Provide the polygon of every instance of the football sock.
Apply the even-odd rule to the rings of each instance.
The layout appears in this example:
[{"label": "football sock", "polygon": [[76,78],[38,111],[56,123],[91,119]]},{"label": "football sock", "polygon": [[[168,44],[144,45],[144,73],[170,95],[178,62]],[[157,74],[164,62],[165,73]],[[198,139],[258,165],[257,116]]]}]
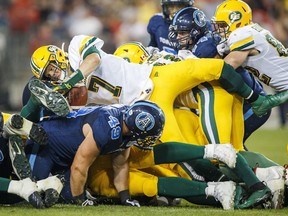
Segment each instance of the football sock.
[{"label": "football sock", "polygon": [[39,103],[37,101],[33,96],[31,96],[28,101],[27,103],[22,109],[20,113],[21,116],[33,122],[38,122],[40,119],[41,107]]},{"label": "football sock", "polygon": [[158,195],[164,196],[168,196],[182,198],[189,197],[197,195],[197,196],[201,195],[206,196],[205,189],[207,187],[207,183],[205,182],[192,181],[184,178],[176,177],[159,177],[158,180]]},{"label": "football sock", "polygon": [[154,160],[155,164],[171,163],[175,163],[192,160],[197,159],[202,159],[204,154],[204,146],[199,146],[188,144],[181,143],[177,142],[167,142],[165,143],[159,144],[153,147],[154,156]]},{"label": "football sock", "polygon": [[279,164],[278,164],[259,153],[247,151],[240,151],[239,154],[241,154],[245,159],[251,168],[254,168],[258,166],[262,168],[265,168],[273,166],[279,166]]},{"label": "football sock", "polygon": [[244,81],[241,76],[241,75],[238,74],[231,65],[224,63],[223,69],[219,79],[221,86],[229,92],[234,92],[246,99],[249,100],[250,103],[255,101],[258,97],[258,93],[257,95]]},{"label": "football sock", "polygon": [[0,191],[5,192],[7,192],[9,187],[9,185],[11,181],[10,179],[0,177]]},{"label": "football sock", "polygon": [[[227,181],[230,179],[222,173],[217,166],[213,164],[210,160],[202,159],[198,159],[196,160],[185,162],[190,165],[195,172],[199,175],[203,176],[205,179],[205,181],[217,181],[215,182],[222,181]],[[183,166],[181,166],[184,170]]]},{"label": "football sock", "polygon": [[237,175],[237,176],[243,180],[248,187],[249,187],[261,181],[256,177],[256,176],[253,171],[249,166],[247,162],[241,154],[237,153],[236,165],[234,169],[231,170]]}]

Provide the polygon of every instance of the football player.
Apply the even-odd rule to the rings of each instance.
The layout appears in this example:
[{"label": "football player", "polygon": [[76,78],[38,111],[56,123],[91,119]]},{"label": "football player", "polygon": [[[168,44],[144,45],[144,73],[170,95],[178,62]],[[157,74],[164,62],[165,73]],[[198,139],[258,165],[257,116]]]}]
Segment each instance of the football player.
[{"label": "football player", "polygon": [[169,26],[175,13],[179,10],[183,8],[188,6],[192,6],[194,4],[194,0],[161,0],[162,13],[156,14],[150,19],[147,28],[147,30],[150,35],[150,41],[148,45],[150,47],[156,47],[160,49],[158,50],[163,50],[169,53],[177,54],[176,53],[175,46],[169,41],[168,36],[168,32]]},{"label": "football player", "polygon": [[[186,103],[186,107],[189,107],[189,104],[194,103],[195,99],[188,96],[196,95],[199,102],[198,108],[200,113],[200,123],[204,124],[202,128],[209,143],[217,142],[218,143],[225,143],[230,141],[230,129],[224,127],[233,126],[232,119],[228,113],[234,114],[233,109],[241,108],[241,103],[234,103],[238,101],[236,97],[226,93],[226,91],[221,88],[217,82],[207,82],[200,85],[192,90],[192,95],[189,91],[177,97],[176,101],[181,104]],[[186,7],[175,14],[170,27],[169,39],[174,42],[179,50],[190,50],[192,54],[199,58],[219,58],[220,56],[217,51],[217,45],[221,38],[217,35],[213,35],[211,31],[209,31],[205,14],[197,8],[193,7]],[[251,133],[264,124],[270,115],[271,111],[260,117],[253,113],[250,103],[245,103],[244,108],[245,127],[244,142],[249,137]],[[257,93],[265,95],[265,93],[260,83],[251,75],[243,69],[238,68],[238,71],[246,83]],[[235,145],[238,150],[242,148],[241,139],[239,146]],[[239,110],[235,110],[235,113],[239,113]],[[210,111],[208,113],[207,111],[208,106]],[[225,137],[225,132],[229,136]],[[190,98],[190,102],[186,100]],[[206,113],[202,115],[202,111]],[[239,128],[239,123],[237,127]]]},{"label": "football player", "polygon": [[[280,92],[284,95],[287,94],[288,86],[287,70],[288,60],[287,56],[288,54],[287,49],[267,30],[262,27],[258,24],[252,22],[252,11],[248,4],[240,0],[233,1],[225,1],[217,7],[213,20],[215,24],[215,30],[221,35],[223,43],[222,45],[227,47],[228,53],[224,60],[235,68],[242,66],[244,67],[262,82]],[[283,102],[288,101],[288,96],[283,97]]]},{"label": "football player", "polygon": [[[200,123],[201,124],[208,143],[214,142],[221,143],[233,143],[237,150],[241,150],[242,144],[241,140],[238,140],[239,144],[232,142],[230,136],[234,135],[228,128],[234,124],[229,122],[233,119],[233,109],[236,113],[240,113],[241,106],[237,107],[233,102],[233,96],[228,94],[214,82],[207,82],[192,90],[193,94],[189,92],[180,95],[176,100],[179,99],[182,103],[179,104],[191,104],[195,100],[188,96],[195,95],[199,103]],[[200,58],[219,57],[217,50],[219,39],[218,35],[208,31],[206,18],[204,13],[200,10],[194,7],[186,7],[175,14],[170,27],[170,39],[178,44],[178,49],[190,49],[195,56]],[[253,114],[250,103],[244,103],[244,117],[250,117],[245,119],[245,129],[244,142],[251,133],[265,123],[270,114],[259,117]],[[281,174],[276,174],[275,181],[271,187],[273,191],[273,207],[277,208],[281,207],[284,190],[284,181],[282,178]],[[266,158],[259,154],[240,151],[245,155],[245,159],[249,161],[262,161],[261,166],[272,166],[270,170],[275,169],[273,173],[277,173],[280,169],[280,173],[284,171],[284,168],[275,164],[271,164],[271,160],[262,160]],[[254,91],[265,95],[262,85],[250,74],[244,68],[237,68],[245,81]],[[239,130],[241,122],[237,121],[237,125],[234,126]],[[209,107],[209,113],[205,108]],[[232,118],[227,114],[232,114]],[[277,191],[275,186],[278,184]],[[232,102],[230,106],[229,100]]]}]

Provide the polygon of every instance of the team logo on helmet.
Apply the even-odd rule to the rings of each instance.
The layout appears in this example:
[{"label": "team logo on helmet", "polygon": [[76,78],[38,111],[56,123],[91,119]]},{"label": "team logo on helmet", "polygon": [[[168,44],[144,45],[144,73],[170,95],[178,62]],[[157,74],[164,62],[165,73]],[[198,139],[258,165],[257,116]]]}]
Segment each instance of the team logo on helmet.
[{"label": "team logo on helmet", "polygon": [[193,17],[195,22],[198,26],[203,27],[205,26],[207,21],[206,22],[206,17],[204,13],[202,12],[204,11],[196,10],[195,11],[193,14]]},{"label": "team logo on helmet", "polygon": [[238,11],[234,11],[229,14],[229,19],[231,22],[232,23],[238,21],[242,19],[242,13]]},{"label": "team logo on helmet", "polygon": [[138,114],[135,119],[135,124],[138,129],[142,131],[147,131],[151,130],[154,126],[155,124],[155,120],[153,116],[149,113],[145,112],[142,112]]},{"label": "team logo on helmet", "polygon": [[48,49],[49,52],[56,52],[57,51],[57,47],[53,46],[49,46]]}]

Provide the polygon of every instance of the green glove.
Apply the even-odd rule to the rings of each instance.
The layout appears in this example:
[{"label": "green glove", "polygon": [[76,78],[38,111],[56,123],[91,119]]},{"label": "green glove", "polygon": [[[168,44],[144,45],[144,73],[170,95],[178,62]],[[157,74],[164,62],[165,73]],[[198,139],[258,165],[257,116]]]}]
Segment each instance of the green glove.
[{"label": "green glove", "polygon": [[272,108],[284,103],[288,101],[288,90],[284,91],[283,91],[274,95],[270,95],[266,96],[259,95],[258,99],[254,102],[252,103],[252,107],[253,111],[256,115],[261,117],[262,116],[266,114],[268,110],[272,109]]},{"label": "green glove", "polygon": [[76,84],[85,78],[82,73],[78,68],[69,78],[68,80],[57,86],[52,90],[63,92],[65,92],[65,93],[72,89]]}]

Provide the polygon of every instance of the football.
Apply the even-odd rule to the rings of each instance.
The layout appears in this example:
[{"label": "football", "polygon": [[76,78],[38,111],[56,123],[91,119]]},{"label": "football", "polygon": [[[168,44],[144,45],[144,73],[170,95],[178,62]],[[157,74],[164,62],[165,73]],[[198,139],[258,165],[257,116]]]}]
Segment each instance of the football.
[{"label": "football", "polygon": [[72,108],[79,108],[77,107],[85,106],[87,102],[88,96],[88,91],[86,87],[87,86],[75,86],[68,92],[66,96],[69,103]]}]

